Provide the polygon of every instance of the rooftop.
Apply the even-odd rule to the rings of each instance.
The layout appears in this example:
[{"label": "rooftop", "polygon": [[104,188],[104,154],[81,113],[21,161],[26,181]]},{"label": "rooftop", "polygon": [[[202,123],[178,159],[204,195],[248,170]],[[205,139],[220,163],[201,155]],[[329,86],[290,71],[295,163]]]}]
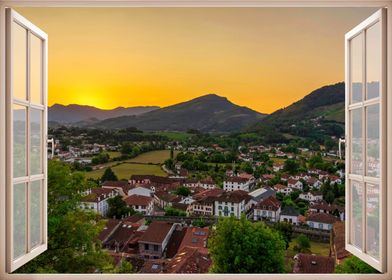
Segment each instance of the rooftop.
[{"label": "rooftop", "polygon": [[137,206],[148,206],[153,200],[153,198],[152,197],[148,197],[140,195],[137,195],[135,194],[128,197],[124,200],[128,206],[136,205]]},{"label": "rooftop", "polygon": [[305,254],[299,253],[301,254],[298,254],[294,257],[295,261],[293,269],[293,273],[333,273],[335,268],[335,261],[332,257],[324,256],[319,256],[307,254]]},{"label": "rooftop", "polygon": [[332,224],[337,221],[338,221],[338,218],[330,214],[324,213],[313,213],[315,214],[311,214],[307,217],[307,221],[317,222],[319,223]]},{"label": "rooftop", "polygon": [[163,221],[153,221],[148,227],[148,228],[138,242],[143,243],[156,243],[161,244],[169,233],[171,229],[174,225],[171,223]]}]

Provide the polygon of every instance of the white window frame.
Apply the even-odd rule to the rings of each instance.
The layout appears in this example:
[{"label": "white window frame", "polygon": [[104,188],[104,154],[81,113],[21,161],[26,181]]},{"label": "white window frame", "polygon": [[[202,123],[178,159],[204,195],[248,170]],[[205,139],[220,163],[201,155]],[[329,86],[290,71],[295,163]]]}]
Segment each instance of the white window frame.
[{"label": "white window frame", "polygon": [[[386,166],[387,160],[386,151],[386,143],[384,133],[386,129],[387,105],[385,101],[387,97],[386,90],[386,84],[383,82],[386,78],[386,61],[382,60],[386,57],[385,43],[383,38],[386,31],[386,9],[380,9],[358,25],[345,35],[345,62],[346,66],[345,77],[346,104],[345,105],[346,117],[345,121],[346,157],[345,161],[346,169],[345,183],[346,189],[346,218],[350,214],[352,206],[351,190],[350,181],[362,183],[362,204],[364,205],[362,211],[362,250],[351,243],[351,238],[350,234],[352,230],[351,223],[354,221],[346,219],[345,228],[346,249],[353,254],[364,260],[380,271],[385,271],[386,265],[385,248],[382,244],[386,243],[386,217],[385,212],[387,183],[386,185]],[[363,101],[350,104],[351,96],[350,63],[350,41],[361,33],[363,37],[366,30],[378,23],[380,24],[381,46],[381,54],[382,59],[380,69],[381,76],[379,97],[366,100],[364,96]],[[367,167],[366,142],[366,122],[367,124],[365,109],[373,105],[379,105],[380,111],[379,125],[380,127],[380,159],[381,165],[379,178],[371,177],[366,176]],[[380,246],[379,250],[380,256],[380,261],[366,253],[367,228],[366,221],[367,195],[367,190],[366,185],[373,183],[379,185],[380,193],[379,201],[380,215]],[[363,175],[351,174],[349,170],[351,163],[351,145],[347,145],[351,140],[351,124],[350,113],[357,109],[362,109],[362,145]],[[366,62],[367,58],[365,57],[367,45],[364,39],[362,45],[363,57],[362,55],[364,85],[362,93],[365,97],[366,83]]]},{"label": "white window frame", "polygon": [[[43,252],[47,250],[47,211],[43,211],[47,208],[47,159],[47,151],[46,147],[47,131],[47,89],[45,85],[47,84],[47,35],[12,9],[7,9],[6,14],[6,18],[7,38],[7,45],[6,49],[8,62],[6,63],[7,81],[6,107],[8,118],[6,118],[7,141],[6,146],[6,160],[8,168],[6,170],[6,208],[13,209],[14,197],[13,193],[15,184],[25,184],[26,192],[26,253],[16,259],[12,257],[7,259],[7,271],[13,271],[36,257]],[[12,69],[13,65],[13,53],[12,24],[17,24],[28,31],[26,45],[27,56],[26,67],[27,85],[29,89],[27,90],[28,100],[19,99],[14,96],[12,87],[13,83]],[[14,104],[25,107],[26,109],[26,148],[27,174],[22,177],[14,178],[13,173],[13,108]],[[31,51],[30,36],[34,36],[38,38],[42,41],[41,56],[41,63],[42,67],[41,78],[41,104],[34,104],[31,101],[30,78]],[[30,147],[31,143],[30,130],[30,113],[32,109],[39,110],[41,114],[41,144],[42,170],[39,175],[30,175],[30,158],[31,152]],[[41,186],[40,209],[41,216],[40,235],[41,243],[35,247],[31,248],[30,239],[30,233],[31,212],[29,200],[31,195],[30,190],[32,181],[39,181]],[[8,240],[6,252],[8,256],[13,256],[14,249],[13,240],[13,226],[14,220],[12,210],[6,213],[7,225],[7,229],[6,236]]]},{"label": "white window frame", "polygon": [[[392,0],[381,1],[363,0],[336,0],[332,1],[324,0],[235,0],[202,0],[198,1],[192,0],[117,0],[112,2],[108,0],[92,0],[88,1],[76,0],[29,0],[9,0],[0,2],[0,279],[44,279],[103,279],[184,279],[184,275],[154,275],[142,274],[126,275],[114,274],[110,275],[94,274],[73,274],[8,274],[6,267],[6,215],[6,197],[5,188],[6,184],[5,177],[6,161],[5,134],[6,130],[5,115],[6,93],[5,82],[6,73],[5,62],[6,57],[5,32],[5,7],[12,7],[326,7],[373,7],[380,8],[384,7],[388,9],[387,20],[388,24],[387,39],[388,50],[387,61],[387,95],[392,96],[392,43]],[[296,279],[348,279],[352,280],[359,279],[383,279],[392,279],[392,240],[386,238],[387,248],[386,272],[382,274],[316,274],[288,274],[224,275],[203,275],[202,278],[221,279],[244,278],[248,279]],[[386,215],[387,223],[387,236],[392,236],[392,191],[386,193],[387,207]],[[392,185],[392,149],[387,150],[387,185]],[[392,122],[388,121],[387,126],[387,146],[392,148]],[[387,119],[392,120],[392,98],[387,98]],[[186,279],[200,279],[200,274],[186,275]]]}]

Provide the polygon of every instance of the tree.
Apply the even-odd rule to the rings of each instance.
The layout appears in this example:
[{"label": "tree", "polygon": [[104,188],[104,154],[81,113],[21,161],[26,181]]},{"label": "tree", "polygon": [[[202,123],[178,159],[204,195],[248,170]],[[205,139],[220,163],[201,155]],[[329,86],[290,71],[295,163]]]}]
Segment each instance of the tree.
[{"label": "tree", "polygon": [[163,210],[165,210],[165,216],[186,216],[186,212],[182,210],[175,208],[171,207],[167,207]]},{"label": "tree", "polygon": [[119,273],[133,273],[134,271],[134,269],[131,263],[125,259],[123,258],[120,263],[120,266],[118,267],[116,272]]},{"label": "tree", "polygon": [[301,253],[307,252],[309,251],[311,246],[310,243],[309,239],[306,235],[302,234],[300,234],[296,239],[296,243],[294,247],[294,250]]},{"label": "tree", "polygon": [[190,189],[184,186],[180,186],[180,187],[176,189],[175,194],[187,197],[187,195],[188,197],[191,193]]},{"label": "tree", "polygon": [[286,251],[289,247],[289,245],[292,239],[293,229],[291,224],[286,222],[278,222],[274,224],[273,228],[279,232],[285,242],[286,246]]},{"label": "tree", "polygon": [[105,153],[101,153],[97,155],[92,158],[92,164],[96,165],[99,164],[106,163],[108,162],[110,158],[109,154]]},{"label": "tree", "polygon": [[175,166],[174,161],[173,159],[168,159],[164,161],[164,165],[167,166],[165,167],[171,170],[174,170]]},{"label": "tree", "polygon": [[335,195],[334,195],[333,191],[328,191],[324,197],[325,201],[330,204],[332,204],[333,203],[335,199]]},{"label": "tree", "polygon": [[287,159],[284,164],[284,171],[289,172],[287,173],[293,174],[297,173],[299,168],[299,165],[297,161],[291,159]]},{"label": "tree", "polygon": [[346,259],[340,264],[335,267],[335,273],[347,273],[364,274],[377,273],[379,272],[372,267],[358,258],[354,256],[351,256]]},{"label": "tree", "polygon": [[262,222],[250,223],[243,214],[239,220],[233,217],[227,218],[223,218],[219,220],[209,239],[208,245],[213,263],[211,271],[217,273],[279,273],[284,272],[284,265],[285,243],[280,234],[267,226]]},{"label": "tree", "polygon": [[106,168],[104,173],[101,178],[101,182],[110,181],[117,181],[118,179],[117,177],[110,167],[108,168]]},{"label": "tree", "polygon": [[79,207],[81,200],[80,192],[91,187],[90,182],[86,181],[82,173],[78,172],[72,172],[69,166],[57,161],[48,161],[48,250],[17,270],[17,273],[84,273],[103,272],[110,273],[114,272],[113,259],[106,251],[102,250],[100,242],[97,238],[98,234],[103,230],[105,222],[96,214],[92,212],[82,211]]},{"label": "tree", "polygon": [[115,197],[108,199],[108,204],[109,208],[107,216],[111,218],[115,216],[118,220],[128,214],[135,214],[135,210],[132,208],[127,206],[127,205],[123,199],[119,196],[115,196]]}]

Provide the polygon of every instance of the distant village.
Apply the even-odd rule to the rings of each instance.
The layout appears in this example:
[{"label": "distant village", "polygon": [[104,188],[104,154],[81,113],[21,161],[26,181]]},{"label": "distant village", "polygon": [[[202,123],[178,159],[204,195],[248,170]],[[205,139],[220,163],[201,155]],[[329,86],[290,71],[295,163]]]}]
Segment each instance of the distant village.
[{"label": "distant village", "polygon": [[[280,222],[292,224],[294,234],[306,234],[312,241],[329,243],[329,255],[321,255],[298,253],[293,258],[293,273],[329,273],[334,271],[334,267],[350,254],[344,250],[345,215],[344,196],[344,165],[336,150],[328,151],[313,151],[308,148],[299,148],[294,152],[288,152],[285,145],[268,146],[260,145],[239,146],[235,160],[221,168],[216,164],[212,164],[223,180],[216,180],[206,172],[197,172],[186,168],[178,156],[172,156],[172,166],[162,163],[160,167],[168,175],[164,176],[132,174],[125,180],[114,180],[98,181],[98,187],[89,189],[84,192],[80,208],[89,211],[94,211],[107,219],[105,228],[99,235],[102,244],[117,261],[126,257],[140,273],[207,273],[212,263],[209,253],[208,240],[211,229],[219,219],[232,216],[236,218],[244,216],[252,222],[263,221],[269,225]],[[101,144],[88,144],[76,147],[69,145],[65,151],[58,140],[56,144],[55,157],[70,164],[77,162],[82,165],[91,166],[92,171],[103,166],[93,164],[91,156],[108,151],[119,151],[121,146]],[[208,155],[212,153],[227,153],[227,148],[223,148],[218,144],[203,146],[184,145],[179,141],[165,144],[165,149],[176,153],[197,155],[201,153]],[[109,210],[109,199],[119,196],[133,212],[118,218],[108,216]],[[308,162],[317,155],[333,167],[333,172],[314,167],[290,169],[290,163],[303,161]],[[240,169],[244,165],[248,166],[247,170]],[[330,198],[332,192],[335,197]],[[257,155],[266,155],[261,158]]]}]

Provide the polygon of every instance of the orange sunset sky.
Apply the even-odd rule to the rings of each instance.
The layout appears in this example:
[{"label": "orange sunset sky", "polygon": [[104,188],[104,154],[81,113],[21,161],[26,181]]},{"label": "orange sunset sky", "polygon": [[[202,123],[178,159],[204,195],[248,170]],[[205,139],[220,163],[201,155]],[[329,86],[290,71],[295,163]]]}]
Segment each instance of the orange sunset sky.
[{"label": "orange sunset sky", "polygon": [[318,87],[344,80],[344,34],[376,10],[367,8],[177,8],[17,8],[20,13],[49,34],[49,105],[56,103],[90,105],[106,109],[122,106],[154,105],[165,106],[188,100],[204,94],[213,93],[226,97],[236,104],[249,107],[260,112],[269,113],[291,104]]}]

